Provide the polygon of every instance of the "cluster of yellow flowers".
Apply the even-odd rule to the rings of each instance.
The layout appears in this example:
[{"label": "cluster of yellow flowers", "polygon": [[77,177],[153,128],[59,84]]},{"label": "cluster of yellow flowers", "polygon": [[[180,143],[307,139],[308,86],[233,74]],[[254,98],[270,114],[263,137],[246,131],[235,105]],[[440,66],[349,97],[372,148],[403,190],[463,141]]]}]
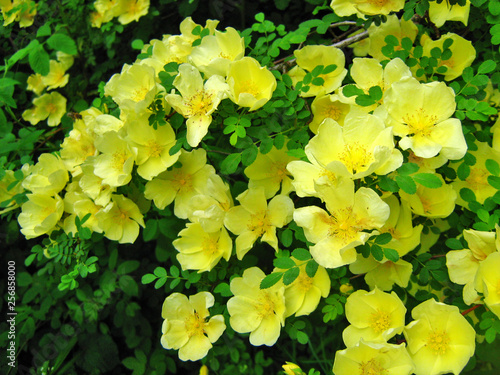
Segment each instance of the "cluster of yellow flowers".
[{"label": "cluster of yellow flowers", "polygon": [[3,26],[6,26],[10,24],[15,21],[18,22],[20,27],[28,27],[33,24],[36,13],[36,3],[32,0],[0,0],[0,11],[2,12],[2,16],[4,20]]},{"label": "cluster of yellow flowers", "polygon": [[[297,66],[287,72],[295,86],[318,65],[337,67],[322,76],[323,82],[300,94],[312,98],[310,129],[314,135],[305,147],[306,161],[288,155],[286,146],[258,156],[244,171],[249,180],[248,189],[235,198],[240,204],[235,206],[228,186],[207,161],[207,152],[199,145],[209,132],[213,114],[224,99],[252,112],[269,102],[278,84],[274,75],[253,58],[245,55],[245,42],[235,29],[215,30],[218,21],[207,21],[205,27],[210,33],[199,41],[193,30],[198,27],[189,17],[181,23],[181,35],[168,35],[145,46],[152,56],[125,66],[107,82],[103,91],[119,105],[119,118],[92,108],[82,112],[61,147],[60,156],[42,154],[35,166],[25,167],[22,188],[31,191],[18,219],[26,238],[33,238],[61,228],[68,233],[76,231],[75,218],[91,214],[83,226],[121,243],[134,243],[152,202],[160,211],[172,203],[175,217],[189,221],[173,243],[182,270],[211,271],[222,258],[229,260],[233,250],[232,232],[236,256],[240,261],[259,239],[279,251],[277,228],[283,228],[293,220],[304,232],[313,260],[320,265],[313,278],[307,274],[305,262],[292,257],[300,275],[287,286],[282,281],[264,290],[259,286],[266,275],[259,267],[250,267],[229,283],[233,296],[227,301],[230,325],[235,332],[248,333],[251,345],[275,345],[287,317],[311,314],[330,291],[331,282],[326,270],[348,265],[353,274],[364,274],[371,291],[357,290],[346,301],[346,317],[350,324],[342,334],[347,349],[337,352],[333,371],[338,374],[423,374],[459,373],[474,352],[475,332],[456,307],[429,300],[412,309],[413,321],[405,326],[406,307],[394,292],[388,293],[395,284],[407,287],[413,266],[401,258],[421,244],[422,225],[413,225],[412,215],[433,219],[449,217],[457,204],[465,205],[456,194],[463,186],[472,189],[480,203],[496,192],[485,182],[489,172],[479,167],[464,181],[447,184],[435,170],[450,160],[459,160],[468,152],[460,120],[452,117],[456,108],[454,91],[443,82],[426,83],[427,77],[416,78],[415,70],[396,57],[383,67],[381,50],[386,35],[416,39],[417,27],[412,21],[401,21],[392,14],[383,25],[369,27],[369,38],[354,47],[355,57],[350,72],[355,87],[366,93],[376,85],[382,91],[381,99],[371,106],[360,107],[352,97],[344,96],[345,56],[339,48],[309,45],[295,52]],[[163,305],[162,346],[179,350],[179,359],[195,361],[204,357],[226,328],[223,315],[209,316],[215,300],[210,292],[201,292],[189,297],[176,292],[167,297]],[[465,303],[481,303],[480,294],[485,296],[484,303],[500,317],[500,278],[496,271],[500,265],[500,242],[498,234],[466,230],[463,235],[471,248],[447,253],[450,280],[464,286]],[[441,187],[431,189],[419,184],[415,194],[399,193],[399,198],[387,191],[381,197],[372,187],[357,187],[363,177],[390,175],[403,165],[403,151],[408,151],[410,161],[441,182]],[[430,56],[432,50],[452,38],[452,58],[443,62],[445,81],[457,78],[474,59],[476,53],[470,42],[452,33],[433,41],[424,35],[421,41],[424,56]],[[122,24],[133,21],[147,12],[149,1],[97,0],[93,23],[96,27],[116,16]],[[38,97],[22,117],[33,124],[47,118],[50,126],[58,125],[65,110],[65,99],[55,92]],[[169,153],[178,140],[170,123],[153,128],[149,123],[154,101],[159,101],[167,113],[177,112],[186,119],[187,141],[194,150]],[[404,1],[333,1],[332,7],[340,16],[385,14],[402,9]],[[69,57],[61,55],[51,63],[48,77],[33,75],[27,83],[36,94],[66,85]],[[384,247],[396,250],[400,258],[397,262],[365,258],[354,249],[379,233],[391,233],[391,240]],[[171,61],[179,64],[171,93],[165,91],[158,76]],[[497,138],[492,147],[480,143],[474,155],[478,161],[500,160]],[[437,24],[449,20],[468,21],[457,9],[444,15],[436,3],[431,13]],[[318,197],[325,206],[307,205],[296,209],[289,193],[294,192],[300,198]],[[132,182],[133,168],[146,183],[142,194]],[[386,342],[398,334],[405,334],[407,345]],[[127,185],[132,187],[129,197],[117,193],[118,188]]]},{"label": "cluster of yellow flowers", "polygon": [[97,11],[91,13],[90,20],[92,26],[98,28],[104,23],[110,22],[114,18],[118,18],[119,23],[125,25],[137,20],[148,13],[150,2],[150,0],[96,0],[93,5]]}]

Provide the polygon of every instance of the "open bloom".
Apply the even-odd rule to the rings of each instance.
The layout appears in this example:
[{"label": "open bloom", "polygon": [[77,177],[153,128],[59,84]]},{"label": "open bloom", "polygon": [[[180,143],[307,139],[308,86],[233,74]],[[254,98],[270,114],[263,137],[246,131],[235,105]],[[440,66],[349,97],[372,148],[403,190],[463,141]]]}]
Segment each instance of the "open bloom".
[{"label": "open bloom", "polygon": [[406,326],[404,332],[410,355],[416,367],[415,375],[434,375],[452,372],[456,375],[460,373],[474,353],[475,347],[475,330],[460,313],[458,307],[437,302],[432,298],[415,307],[412,312],[413,321]]},{"label": "open bloom", "polygon": [[67,99],[57,92],[53,92],[49,94],[47,93],[34,99],[33,102],[34,107],[24,111],[22,116],[25,121],[29,121],[32,125],[36,125],[39,122],[47,119],[47,124],[50,126],[55,126],[60,124],[62,117],[66,112]]},{"label": "open bloom", "polygon": [[210,315],[208,309],[214,305],[214,296],[208,292],[200,292],[189,297],[179,293],[174,293],[167,297],[164,302],[162,308],[162,318],[165,319],[162,326],[161,344],[166,349],[179,349],[178,355],[180,360],[185,361],[196,361],[204,358],[212,347],[212,343],[218,340],[226,328],[223,315],[216,315],[208,319]]},{"label": "open bloom", "polygon": [[309,206],[296,209],[293,215],[294,221],[303,228],[307,240],[315,244],[310,247],[311,254],[317,263],[326,268],[335,268],[352,263],[356,260],[356,246],[364,244],[373,233],[364,231],[381,228],[389,217],[389,206],[371,189],[362,187],[355,192],[353,181],[346,179],[335,188],[327,185],[317,185],[316,189],[320,192],[319,196],[325,203],[328,212],[317,206]]},{"label": "open bloom", "polygon": [[36,194],[40,194],[52,196],[60,192],[66,185],[69,179],[67,171],[64,164],[60,158],[52,154],[45,153],[40,155],[38,161],[30,170],[30,174],[23,180],[22,185],[24,188]]},{"label": "open bloom", "polygon": [[343,332],[343,340],[347,347],[351,347],[357,344],[361,338],[365,341],[376,342],[386,342],[395,335],[402,333],[405,323],[405,318],[406,308],[395,292],[389,293],[383,292],[376,288],[369,292],[362,290],[358,290],[350,295],[347,299],[345,307],[346,317],[351,324]]},{"label": "open bloom", "polygon": [[27,194],[28,201],[21,205],[22,211],[18,217],[18,221],[21,227],[21,233],[23,233],[28,240],[50,232],[54,229],[62,216],[64,209],[64,204],[62,199],[57,194],[53,197],[47,195],[37,194]]},{"label": "open bloom", "polygon": [[266,242],[278,252],[278,241],[276,233],[276,227],[280,228],[287,224],[291,221],[294,207],[292,200],[288,196],[282,195],[277,195],[268,204],[265,197],[264,189],[261,187],[257,188],[251,188],[240,194],[237,198],[241,205],[231,208],[227,213],[224,220],[224,224],[230,231],[238,236],[236,240],[236,252],[238,259],[242,259],[245,254],[251,249],[256,240],[260,237],[263,242]]},{"label": "open bloom", "polygon": [[499,317],[500,317],[500,275],[498,271],[500,268],[500,252],[496,251],[488,256],[485,260],[481,262],[475,279],[475,286],[476,290],[484,295],[484,302],[491,311]]},{"label": "open bloom", "polygon": [[429,18],[437,27],[441,27],[446,21],[457,21],[462,22],[466,27],[468,23],[469,14],[471,5],[470,0],[466,0],[464,7],[457,3],[451,5],[449,0],[445,0],[439,3],[436,1],[429,2]]},{"label": "open bloom", "polygon": [[284,326],[285,314],[285,306],[284,287],[278,284],[266,289],[260,289],[260,283],[265,276],[264,272],[257,267],[252,267],[245,270],[242,277],[236,277],[231,280],[230,287],[234,297],[230,298],[227,304],[227,308],[230,315],[230,325],[236,332],[243,333],[250,332],[249,340],[252,345],[257,346],[264,345],[271,346],[275,344],[280,334],[281,327]]},{"label": "open bloom", "polygon": [[453,160],[462,158],[468,150],[463,133],[460,120],[451,117],[456,107],[454,91],[443,82],[434,82],[422,84],[413,78],[407,78],[393,84],[386,93],[383,104],[394,121],[392,123],[395,135],[402,137],[399,144],[402,149],[411,149],[417,157],[430,158],[440,153],[448,159]]},{"label": "open bloom", "polygon": [[225,98],[228,87],[222,76],[214,75],[204,83],[200,73],[196,68],[189,64],[183,64],[179,66],[179,73],[173,83],[182,95],[178,95],[173,93],[166,95],[166,100],[173,108],[187,119],[187,141],[191,147],[196,147],[207,133],[212,120],[211,114],[216,110],[221,100]]}]

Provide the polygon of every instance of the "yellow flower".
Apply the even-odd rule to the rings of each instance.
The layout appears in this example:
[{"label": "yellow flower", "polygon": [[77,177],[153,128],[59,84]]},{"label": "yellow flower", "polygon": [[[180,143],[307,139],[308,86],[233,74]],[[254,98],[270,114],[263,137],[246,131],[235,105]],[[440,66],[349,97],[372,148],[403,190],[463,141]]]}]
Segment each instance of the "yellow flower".
[{"label": "yellow flower", "polygon": [[50,232],[53,230],[61,218],[64,210],[64,204],[62,199],[57,194],[53,197],[47,195],[37,194],[27,194],[28,201],[22,204],[22,211],[18,217],[18,221],[21,228],[21,232],[25,235],[26,239],[31,239]]},{"label": "yellow flower", "polygon": [[146,110],[153,100],[155,96],[161,89],[160,85],[156,82],[155,70],[153,68],[143,64],[136,63],[132,65],[125,64],[122,69],[121,73],[113,75],[109,81],[105,84],[104,91],[106,96],[111,96],[114,101],[119,105],[120,109],[136,114]]},{"label": "yellow flower", "polygon": [[204,358],[212,347],[212,343],[216,342],[225,330],[226,326],[222,315],[216,315],[208,319],[210,315],[208,309],[213,306],[215,300],[212,294],[208,292],[200,292],[187,298],[184,294],[174,293],[167,297],[164,302],[162,308],[162,318],[165,319],[162,326],[161,344],[166,349],[179,349],[178,355],[180,360],[185,361],[196,361]]},{"label": "yellow flower", "polygon": [[173,241],[173,245],[180,254],[177,254],[177,259],[181,265],[183,270],[189,269],[196,270],[200,272],[209,271],[217,264],[222,257],[227,261],[230,257],[232,249],[232,242],[225,228],[223,227],[217,231],[213,232],[206,232],[199,223],[188,223],[186,228],[179,232],[179,238]]},{"label": "yellow flower", "polygon": [[365,18],[364,14],[359,11],[355,6],[354,2],[351,0],[332,0],[330,4],[330,6],[335,13],[336,14],[341,17],[346,17],[355,14],[359,18],[365,19]]},{"label": "yellow flower", "polygon": [[333,46],[315,45],[310,45],[294,52],[296,58],[297,66],[291,69],[289,73],[294,85],[298,82],[302,80],[306,72],[311,72],[316,66],[321,65],[325,67],[329,65],[336,65],[336,69],[328,74],[322,74],[318,76],[325,81],[321,86],[311,85],[309,91],[301,93],[301,96],[307,97],[324,95],[332,92],[341,86],[343,80],[347,73],[345,66],[345,57],[343,51]]},{"label": "yellow flower", "polygon": [[421,216],[432,218],[444,218],[449,216],[453,211],[455,207],[455,202],[457,198],[457,194],[450,184],[446,184],[440,174],[434,174],[441,180],[442,186],[438,188],[428,188],[422,185],[418,184],[416,194],[409,194],[403,191],[399,192],[401,199],[409,205],[412,212]]},{"label": "yellow flower", "polygon": [[159,126],[155,129],[149,125],[148,120],[144,116],[127,122],[127,139],[130,145],[138,150],[135,162],[138,166],[137,173],[146,180],[150,180],[174,164],[178,159],[180,155],[180,151],[171,156],[169,152],[176,142],[175,138],[175,134],[169,123]]},{"label": "yellow flower", "polygon": [[90,156],[93,156],[97,154],[97,150],[94,145],[94,137],[89,131],[82,119],[78,119],[73,123],[73,128],[65,138],[62,144],[60,153],[62,161],[67,169],[74,177],[81,174],[81,169],[80,165]]},{"label": "yellow flower", "polygon": [[200,72],[190,64],[183,64],[179,66],[179,73],[173,82],[174,86],[178,89],[181,95],[172,93],[166,95],[167,102],[178,112],[188,119],[186,123],[187,129],[187,141],[191,147],[197,147],[203,138],[208,132],[208,128],[212,121],[212,114],[217,108],[221,100],[225,98],[229,86],[224,81],[223,77],[218,75],[214,75],[207,80],[204,85]]},{"label": "yellow flower", "polygon": [[186,219],[190,214],[191,207],[190,200],[195,196],[203,193],[210,176],[215,173],[215,169],[210,165],[206,164],[206,151],[203,149],[196,149],[190,152],[182,150],[178,160],[182,166],[178,168],[174,166],[172,170],[163,172],[152,180],[146,183],[144,195],[148,199],[153,199],[156,206],[161,210],[171,203],[175,200],[174,213],[178,218]]},{"label": "yellow flower", "polygon": [[463,299],[466,304],[479,303],[480,298],[474,288],[474,284],[481,262],[485,260],[489,255],[497,251],[496,241],[494,232],[483,232],[470,229],[463,231],[463,236],[469,247],[468,249],[456,250],[449,251],[446,255],[446,265],[448,269],[449,276],[451,281],[460,285],[464,285],[463,294]]},{"label": "yellow flower", "polygon": [[60,158],[52,154],[44,153],[39,158],[37,163],[30,169],[30,173],[24,180],[22,184],[24,188],[36,194],[52,196],[60,192],[66,185],[69,179],[68,172]]},{"label": "yellow flower", "polygon": [[328,212],[316,206],[309,206],[296,209],[293,215],[294,221],[303,228],[306,239],[316,245],[310,247],[311,254],[317,263],[326,268],[335,268],[352,263],[356,260],[356,252],[355,247],[364,243],[373,233],[364,231],[381,228],[389,217],[389,206],[371,189],[363,187],[354,192],[354,181],[345,179],[336,188],[325,185],[316,185],[320,198],[324,201]]},{"label": "yellow flower", "polygon": [[358,345],[336,352],[333,368],[334,375],[384,375],[388,374],[395,375],[409,375],[413,373],[414,366],[404,344],[398,345],[383,343],[374,343],[361,340]]},{"label": "yellow flower", "polygon": [[498,271],[500,268],[500,254],[498,251],[489,255],[479,266],[475,281],[475,287],[478,292],[484,294],[484,302],[487,306],[496,316],[500,318],[500,275]]},{"label": "yellow flower", "polygon": [[389,35],[395,36],[399,41],[399,46],[394,49],[397,50],[401,49],[401,40],[405,37],[407,37],[414,41],[418,33],[418,27],[410,20],[406,21],[403,19],[399,20],[396,15],[389,15],[386,22],[378,26],[376,26],[373,22],[368,29],[369,33],[369,47],[368,54],[380,61],[386,60],[388,58],[381,52],[382,47],[386,45],[385,38]]},{"label": "yellow flower", "polygon": [[306,375],[306,373],[302,371],[300,367],[297,365],[291,362],[289,362],[287,361],[285,365],[282,365],[282,367],[286,375]]},{"label": "yellow flower", "polygon": [[82,174],[78,182],[80,187],[85,194],[90,198],[98,205],[102,206],[106,206],[111,199],[111,194],[116,191],[116,187],[103,183],[103,178],[102,178],[94,174],[94,164],[96,157],[90,155],[86,160],[81,166]]},{"label": "yellow flower", "polygon": [[[493,196],[498,191],[488,183],[488,177],[492,175],[487,169],[485,165],[486,160],[491,159],[500,162],[500,151],[494,149],[485,142],[480,142],[476,141],[477,150],[473,150],[469,149],[469,153],[475,157],[476,161],[475,165],[471,168],[468,176],[464,181],[456,179],[450,184],[458,194],[462,188],[468,188],[474,192],[477,202],[483,204],[486,199]],[[468,203],[463,200],[459,194],[456,203],[463,207],[468,207]],[[457,171],[459,164],[451,164],[450,166]]]},{"label": "yellow flower", "polygon": [[454,91],[442,82],[433,82],[426,84],[421,84],[413,78],[408,78],[394,83],[386,93],[384,104],[393,121],[394,134],[403,138],[398,143],[403,150],[410,149],[419,157],[430,158],[440,153],[448,159],[454,160],[462,158],[466,154],[467,148],[460,120],[451,117],[456,107]]},{"label": "yellow flower", "polygon": [[95,147],[102,153],[93,160],[95,176],[102,178],[103,183],[115,187],[126,185],[131,181],[131,174],[137,150],[133,148],[114,131],[110,131],[99,137],[95,141]]},{"label": "yellow flower", "polygon": [[404,8],[404,0],[376,0],[378,1],[370,0],[351,0],[355,8],[361,13],[367,15],[387,15],[392,12],[397,12]]},{"label": "yellow flower", "polygon": [[336,94],[328,95],[330,94],[324,94],[326,95],[317,96],[313,101],[311,105],[311,109],[313,116],[313,120],[309,124],[310,130],[315,134],[317,134],[319,125],[327,118],[329,118],[335,121],[340,125],[343,126],[345,117],[351,109],[351,105],[345,102]]},{"label": "yellow flower", "polygon": [[53,93],[43,95],[34,99],[33,102],[34,107],[23,112],[22,116],[25,121],[29,121],[33,126],[48,118],[47,122],[48,126],[57,126],[61,121],[62,117],[66,112],[66,106],[67,100],[60,94],[56,92],[51,92]]},{"label": "yellow flower", "polygon": [[250,112],[260,108],[270,100],[277,85],[276,79],[272,73],[264,67],[261,67],[257,60],[250,57],[243,57],[242,59],[231,62],[227,77],[227,82],[229,86],[229,98],[235,103],[241,107],[248,107]]},{"label": "yellow flower", "polygon": [[284,326],[285,314],[285,306],[284,287],[278,284],[266,289],[260,289],[260,284],[265,276],[264,272],[257,267],[252,267],[245,270],[242,277],[236,277],[231,280],[230,285],[230,289],[234,296],[227,303],[227,307],[230,317],[230,324],[234,331],[241,333],[245,333],[250,332],[249,340],[251,345],[257,346],[264,345],[271,346],[275,344],[280,334],[281,327]]},{"label": "yellow flower", "polygon": [[404,334],[407,341],[408,351],[415,365],[415,375],[434,375],[452,372],[456,375],[460,373],[474,353],[475,347],[475,330],[460,313],[458,307],[437,302],[432,298],[415,307],[412,311],[412,316],[414,320],[405,327]]},{"label": "yellow flower", "polygon": [[100,227],[108,239],[122,243],[134,243],[139,234],[139,225],[144,228],[145,226],[142,215],[137,205],[131,200],[121,195],[112,195],[110,203],[105,207],[95,214],[95,216],[98,220]]},{"label": "yellow flower", "polygon": [[119,22],[124,25],[130,23],[137,20],[148,13],[149,6],[150,4],[150,0],[118,0],[117,8],[117,14]]},{"label": "yellow flower", "polygon": [[288,195],[293,189],[292,182],[289,176],[290,174],[286,168],[289,162],[298,159],[287,154],[288,148],[285,146],[279,150],[274,147],[274,145],[269,153],[263,154],[259,152],[254,162],[244,170],[245,175],[249,178],[249,188],[259,187],[260,186],[264,188],[266,197],[268,199],[272,198],[278,191],[281,186],[281,194]]},{"label": "yellow flower", "polygon": [[445,21],[458,21],[462,22],[466,27],[468,23],[469,14],[470,10],[470,0],[466,0],[464,7],[457,3],[452,5],[450,4],[449,0],[444,0],[439,3],[436,1],[429,2],[429,18],[438,28],[444,25]]},{"label": "yellow flower", "polygon": [[226,76],[231,62],[240,59],[244,56],[245,45],[244,40],[234,28],[228,27],[224,33],[216,30],[214,35],[205,36],[202,40],[200,45],[194,47],[189,57],[190,61],[201,71],[208,77],[215,75]]},{"label": "yellow flower", "polygon": [[42,81],[43,85],[47,87],[47,90],[52,90],[56,88],[63,87],[68,83],[69,78],[69,74],[65,74],[66,70],[63,64],[59,62],[54,60],[50,60],[50,71],[46,76],[42,76]]},{"label": "yellow flower", "polygon": [[[422,37],[421,43],[423,47],[423,55],[430,57],[432,49],[437,48],[443,49],[443,44],[446,39],[450,39],[453,40],[453,44],[448,48],[451,50],[452,54],[451,58],[447,60],[441,60],[438,66],[444,66],[448,69],[443,73],[436,73],[439,74],[443,74],[445,80],[448,81],[455,79],[462,75],[464,69],[470,66],[475,59],[476,55],[476,51],[471,42],[456,34],[452,33],[448,33],[443,35],[437,40]],[[443,0],[443,4],[447,1]]]},{"label": "yellow flower", "polygon": [[[15,200],[12,200],[16,194],[23,194],[24,190],[19,180],[17,184],[14,184],[17,180],[14,175],[14,171],[10,170],[6,170],[4,176],[0,180],[0,204],[5,202],[11,200],[8,206],[6,203],[0,206],[0,214],[10,211],[19,207]],[[26,174],[27,172],[27,168],[24,168],[23,173]]]},{"label": "yellow flower", "polygon": [[276,228],[281,228],[292,220],[292,213],[294,208],[292,200],[288,196],[282,195],[277,195],[268,204],[265,197],[264,188],[259,188],[251,188],[240,194],[237,198],[241,205],[231,208],[227,213],[224,219],[224,223],[227,229],[238,236],[236,240],[236,253],[239,260],[252,248],[256,240],[261,237],[261,241],[266,242],[278,252],[278,240],[276,234]]},{"label": "yellow flower", "polygon": [[46,86],[43,82],[43,78],[41,74],[37,73],[30,75],[27,80],[27,90],[33,91],[36,95],[40,95],[43,90],[44,90]]},{"label": "yellow flower", "polygon": [[[298,277],[290,284],[285,286],[285,300],[286,310],[285,317],[295,314],[296,317],[310,314],[316,309],[320,301],[321,297],[326,298],[329,294],[331,285],[331,281],[329,275],[323,267],[319,266],[313,278],[309,277],[306,271],[306,266],[307,262],[302,262],[292,257],[291,258],[299,267],[300,272]],[[277,268],[272,272],[279,271],[286,271],[282,269]]]},{"label": "yellow flower", "polygon": [[[36,13],[36,8],[37,4],[33,1],[29,0],[5,0],[0,2],[0,10],[2,11],[2,15],[4,19],[4,26],[6,26],[14,21],[19,22],[19,27],[28,27],[33,24]],[[15,8],[17,8],[17,10],[13,12],[7,17],[7,13]]]},{"label": "yellow flower", "polygon": [[343,340],[347,347],[355,346],[361,338],[366,342],[386,342],[397,334],[401,334],[405,324],[405,320],[406,308],[394,291],[391,294],[380,291],[376,286],[375,289],[369,292],[362,290],[358,290],[351,294],[347,299],[345,307],[346,317],[350,324],[343,332]]},{"label": "yellow flower", "polygon": [[200,224],[204,231],[209,232],[214,232],[220,230],[224,225],[224,218],[226,214],[233,205],[233,201],[229,187],[217,174],[211,174],[208,179],[202,194],[199,194],[192,197],[189,203],[190,207],[188,210],[188,219],[192,222],[196,222]]}]

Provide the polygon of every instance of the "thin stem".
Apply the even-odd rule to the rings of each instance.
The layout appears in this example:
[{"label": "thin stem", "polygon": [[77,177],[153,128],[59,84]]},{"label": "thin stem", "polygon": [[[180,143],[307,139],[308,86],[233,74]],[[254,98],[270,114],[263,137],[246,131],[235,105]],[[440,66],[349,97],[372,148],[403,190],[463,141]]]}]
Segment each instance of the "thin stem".
[{"label": "thin stem", "polygon": [[475,305],[470,308],[466,310],[461,313],[464,316],[468,314],[468,313],[478,308],[478,307],[482,306],[481,304],[477,304]]}]

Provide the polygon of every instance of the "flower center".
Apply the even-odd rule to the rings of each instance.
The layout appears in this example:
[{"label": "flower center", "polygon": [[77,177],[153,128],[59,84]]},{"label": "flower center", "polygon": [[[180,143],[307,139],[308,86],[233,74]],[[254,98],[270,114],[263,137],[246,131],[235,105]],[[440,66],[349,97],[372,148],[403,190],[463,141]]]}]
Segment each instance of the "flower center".
[{"label": "flower center", "polygon": [[254,81],[250,80],[245,80],[240,83],[239,92],[242,93],[247,93],[255,97],[259,97],[260,91]]},{"label": "flower center", "polygon": [[435,355],[443,355],[448,351],[449,345],[450,340],[447,334],[444,330],[440,331],[441,330],[435,330],[430,333],[427,339],[427,346],[432,350],[433,350]]},{"label": "flower center", "polygon": [[147,149],[148,147],[150,157],[155,157],[155,158],[160,156],[163,150],[163,146],[162,148],[156,141],[152,140],[150,140],[147,144]]},{"label": "flower center", "polygon": [[359,231],[363,229],[360,225],[360,221],[357,217],[352,211],[352,206],[347,208],[339,209],[333,212],[331,217],[329,218],[330,226],[329,235],[339,238],[344,244],[348,244],[354,240]]},{"label": "flower center", "polygon": [[113,168],[119,171],[123,171],[123,168],[125,163],[128,158],[128,155],[124,152],[115,152],[113,155],[113,159],[112,164]]},{"label": "flower center", "polygon": [[466,181],[472,190],[476,190],[489,186],[487,178],[490,175],[486,169],[478,167],[473,167],[475,168],[471,168],[469,176],[466,179]]},{"label": "flower center", "polygon": [[185,173],[181,171],[178,171],[174,173],[173,180],[176,184],[177,189],[181,191],[188,191],[192,190],[192,176],[189,174]]},{"label": "flower center", "polygon": [[275,314],[275,307],[272,296],[267,292],[265,292],[261,291],[261,295],[258,301],[257,307],[259,316],[263,318]]},{"label": "flower center", "polygon": [[364,362],[360,363],[360,370],[359,374],[362,375],[382,375],[387,374],[387,370],[384,368],[382,366],[375,358],[372,358],[372,359],[366,362]]},{"label": "flower center", "polygon": [[358,143],[359,142],[354,142],[345,145],[342,153],[340,154],[339,159],[348,169],[351,173],[355,173],[360,170],[365,169],[370,164],[372,160],[372,156],[371,152],[368,152],[365,146]]},{"label": "flower center", "polygon": [[142,87],[136,90],[135,90],[131,96],[131,99],[135,102],[139,102],[145,99],[146,96],[149,91],[150,90],[146,87]]},{"label": "flower center", "polygon": [[189,316],[185,319],[185,325],[188,337],[189,336],[190,337],[194,335],[203,335],[204,331],[205,319],[202,318],[197,315],[199,314],[195,312],[195,313]]},{"label": "flower center", "polygon": [[427,137],[430,136],[433,127],[436,123],[437,117],[433,115],[428,115],[422,107],[414,113],[408,114],[402,120],[407,124],[408,128],[408,134]]},{"label": "flower center", "polygon": [[250,221],[248,225],[248,229],[255,232],[260,236],[267,231],[270,226],[269,219],[268,219],[265,211],[262,211],[255,214],[251,215]]},{"label": "flower center", "polygon": [[377,310],[376,312],[371,314],[370,319],[370,325],[373,330],[377,333],[379,334],[385,331],[390,328],[391,320],[390,314],[385,311],[381,310]]},{"label": "flower center", "polygon": [[211,110],[213,106],[214,97],[214,93],[211,93],[204,90],[201,90],[188,99],[187,103],[189,110],[186,115],[189,117],[196,115],[207,115]]},{"label": "flower center", "polygon": [[304,293],[308,292],[311,288],[313,284],[313,279],[311,278],[306,274],[301,272],[295,282],[296,287],[302,292]]},{"label": "flower center", "polygon": [[336,121],[340,118],[342,113],[341,109],[334,105],[332,105],[325,108],[324,115],[325,117],[330,118]]}]

